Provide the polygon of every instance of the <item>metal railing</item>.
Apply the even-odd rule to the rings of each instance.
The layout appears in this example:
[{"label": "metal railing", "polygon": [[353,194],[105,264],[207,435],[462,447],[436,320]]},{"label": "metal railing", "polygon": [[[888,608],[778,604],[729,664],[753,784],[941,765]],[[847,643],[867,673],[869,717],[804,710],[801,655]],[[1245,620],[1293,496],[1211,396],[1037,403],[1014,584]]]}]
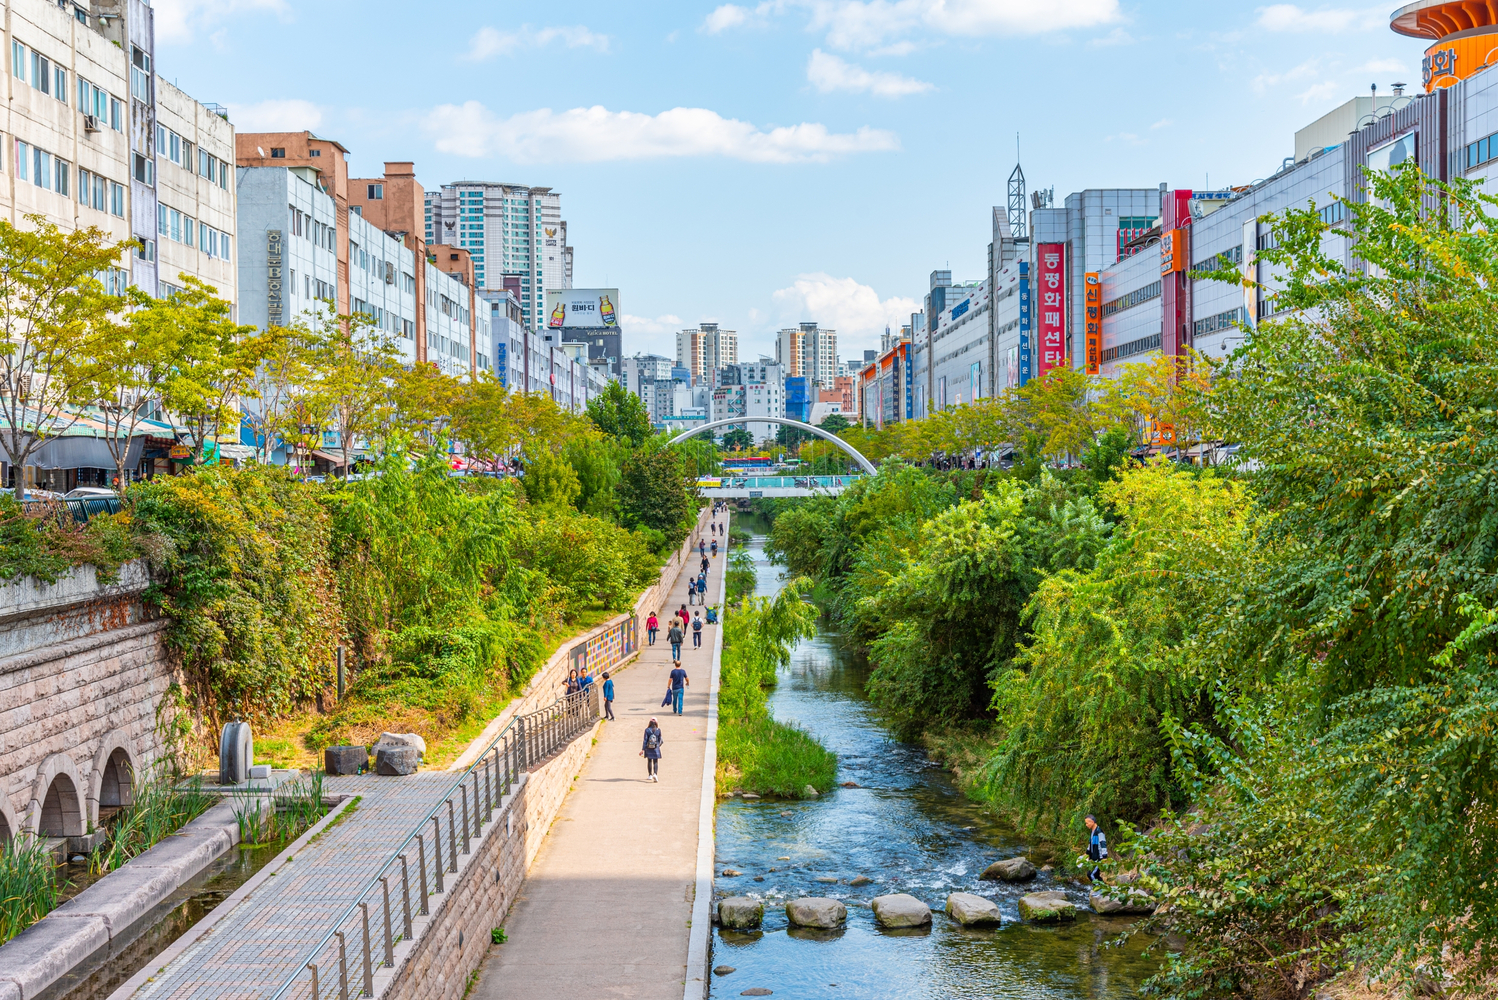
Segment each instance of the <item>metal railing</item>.
[{"label": "metal railing", "polygon": [[70,527],[69,523],[84,524],[93,516],[118,513],[122,508],[122,501],[117,497],[90,497],[68,499],[28,500],[23,503],[23,509],[28,515],[54,518],[62,528]]},{"label": "metal railing", "polygon": [[[511,720],[409,833],[353,901],[330,925],[319,941],[310,948],[267,1000],[296,997],[317,1000],[373,995],[373,971],[382,966],[394,967],[394,945],[412,937],[414,916],[430,915],[431,896],[446,892],[444,875],[459,873],[458,857],[467,853],[523,772],[592,727],[598,713],[591,689],[562,696],[548,706]],[[350,942],[354,944],[357,980],[349,982]],[[370,907],[376,908],[372,926]]]},{"label": "metal railing", "polygon": [[861,472],[841,475],[795,476],[776,477],[768,476],[721,476],[721,488],[835,488],[848,486],[862,477]]}]

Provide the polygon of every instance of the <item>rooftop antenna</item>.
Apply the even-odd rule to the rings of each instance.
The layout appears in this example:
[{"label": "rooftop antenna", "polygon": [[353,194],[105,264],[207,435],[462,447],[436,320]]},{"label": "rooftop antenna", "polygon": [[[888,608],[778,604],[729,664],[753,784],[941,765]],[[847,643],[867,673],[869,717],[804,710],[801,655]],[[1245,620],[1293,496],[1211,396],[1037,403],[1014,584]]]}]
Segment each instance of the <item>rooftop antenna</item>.
[{"label": "rooftop antenna", "polygon": [[1016,241],[1028,241],[1026,222],[1027,218],[1025,180],[1019,161],[1019,133],[1016,132],[1016,165],[1008,180],[1008,216],[1012,238]]}]

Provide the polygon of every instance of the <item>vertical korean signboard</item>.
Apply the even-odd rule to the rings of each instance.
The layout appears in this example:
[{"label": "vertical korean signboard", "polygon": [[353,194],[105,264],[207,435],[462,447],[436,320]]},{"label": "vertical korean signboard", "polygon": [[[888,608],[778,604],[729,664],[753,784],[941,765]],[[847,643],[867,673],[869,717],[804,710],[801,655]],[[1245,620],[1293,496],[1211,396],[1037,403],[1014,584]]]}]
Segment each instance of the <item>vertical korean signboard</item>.
[{"label": "vertical korean signboard", "polygon": [[[1023,386],[1028,382],[1033,372],[1033,345],[1031,315],[1031,294],[1028,262],[1023,260],[1019,264],[1019,316],[1018,385]],[[942,404],[945,405],[944,390]]]},{"label": "vertical korean signboard", "polygon": [[1102,289],[1099,272],[1088,272],[1085,276],[1085,361],[1087,374],[1099,374],[1100,364],[1102,332]]},{"label": "vertical korean signboard", "polygon": [[1037,325],[1034,376],[1042,378],[1053,368],[1064,365],[1066,356],[1065,345],[1066,326],[1065,245],[1061,243],[1039,243],[1037,247],[1036,303]]}]

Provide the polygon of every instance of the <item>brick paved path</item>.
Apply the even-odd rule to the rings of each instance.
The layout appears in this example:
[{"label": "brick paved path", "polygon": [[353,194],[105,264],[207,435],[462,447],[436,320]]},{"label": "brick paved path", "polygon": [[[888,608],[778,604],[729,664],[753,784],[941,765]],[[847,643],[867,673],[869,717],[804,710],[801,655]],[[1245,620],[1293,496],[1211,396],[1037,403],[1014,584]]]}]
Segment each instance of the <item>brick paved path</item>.
[{"label": "brick paved path", "polygon": [[[691,679],[682,717],[661,706],[672,663],[663,628],[655,646],[644,646],[640,658],[616,679],[615,722],[604,722],[592,753],[537,856],[506,923],[508,943],[491,947],[471,1000],[594,1000],[598,998],[682,998],[696,870],[706,737],[708,689],[716,625],[704,627],[702,648],[693,648],[689,634],[683,648],[683,664]],[[646,723],[653,716],[659,720],[664,737],[659,783],[646,782],[646,763],[638,756]],[[728,558],[723,538],[708,577],[711,602],[721,604]],[[686,602],[686,572],[675,584],[661,619]],[[694,559],[685,569],[694,573],[699,564]]]}]

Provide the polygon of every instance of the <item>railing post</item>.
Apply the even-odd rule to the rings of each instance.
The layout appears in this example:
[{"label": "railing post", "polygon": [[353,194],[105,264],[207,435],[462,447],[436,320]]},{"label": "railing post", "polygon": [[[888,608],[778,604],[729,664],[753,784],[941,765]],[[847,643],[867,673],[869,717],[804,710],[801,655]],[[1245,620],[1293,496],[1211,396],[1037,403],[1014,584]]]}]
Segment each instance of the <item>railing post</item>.
[{"label": "railing post", "polygon": [[439,893],[443,892],[443,868],[440,835],[440,820],[434,815],[432,821],[434,825],[434,845],[435,891]]},{"label": "railing post", "polygon": [[402,898],[404,922],[403,927],[403,938],[409,941],[413,935],[409,888],[407,856],[403,853],[400,857],[402,868]]},{"label": "railing post", "polygon": [[389,874],[380,876],[382,886],[385,941],[385,964],[389,967],[394,968],[393,938],[389,894]]},{"label": "railing post", "polygon": [[[512,749],[518,751],[519,755],[523,757],[526,731],[525,718],[522,716],[518,716],[516,722],[516,738]],[[523,759],[516,762],[522,768],[524,764]]]},{"label": "railing post", "polygon": [[426,859],[424,836],[418,833],[417,837],[419,854],[418,861],[419,884],[420,890],[420,915],[425,916],[429,915],[428,885],[425,865]]},{"label": "railing post", "polygon": [[334,933],[338,940],[339,956],[340,1000],[348,1000],[348,983],[346,953],[346,942],[344,932],[340,930]]},{"label": "railing post", "polygon": [[456,828],[455,823],[455,810],[450,796],[447,800],[449,824],[449,848],[450,866],[449,871],[453,873],[457,872]]},{"label": "railing post", "polygon": [[473,791],[474,812],[473,817],[473,832],[475,838],[481,837],[482,833],[483,818],[479,806],[479,775],[476,770],[473,774],[473,780],[474,784]]},{"label": "railing post", "polygon": [[312,963],[308,963],[307,968],[312,972],[312,1000],[320,1000],[320,989],[318,968],[316,964]]},{"label": "railing post", "polygon": [[368,905],[367,901],[358,903],[362,914],[363,940],[362,956],[363,960],[364,992],[373,997],[372,961]]},{"label": "railing post", "polygon": [[460,784],[460,791],[462,803],[461,815],[462,825],[463,854],[470,854],[470,829],[468,803],[468,792],[466,784]]}]

